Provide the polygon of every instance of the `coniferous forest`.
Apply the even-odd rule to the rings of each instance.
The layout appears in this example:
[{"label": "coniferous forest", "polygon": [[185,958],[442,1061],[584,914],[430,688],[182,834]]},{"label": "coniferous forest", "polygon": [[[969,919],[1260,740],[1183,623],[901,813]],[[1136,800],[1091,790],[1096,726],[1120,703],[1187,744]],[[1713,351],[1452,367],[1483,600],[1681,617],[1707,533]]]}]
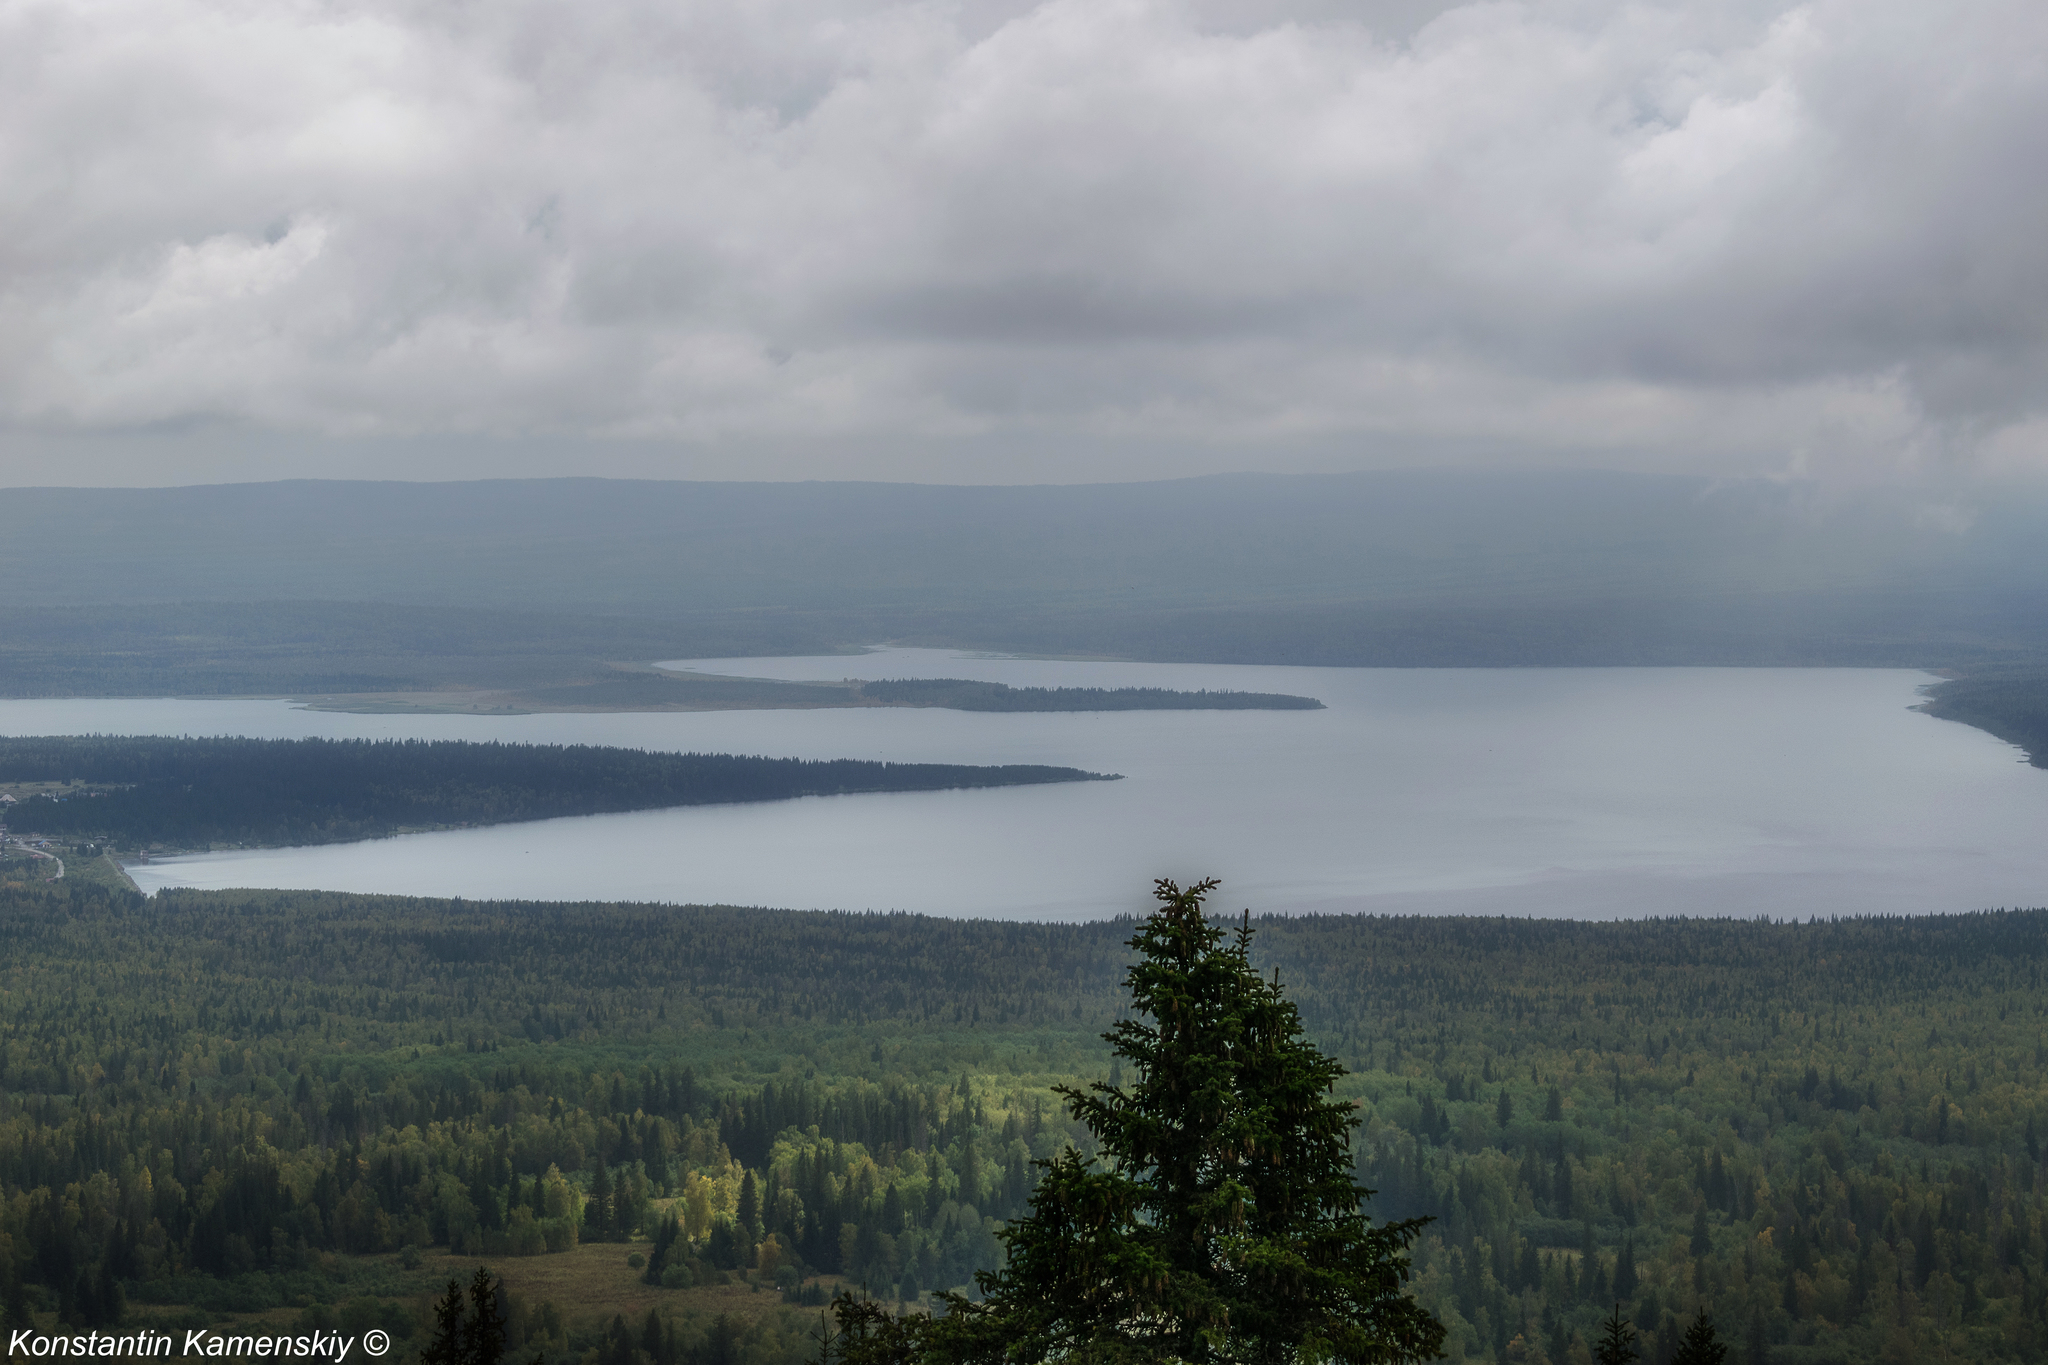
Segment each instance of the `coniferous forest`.
[{"label": "coniferous forest", "polygon": [[[1076,926],[661,906],[506,904],[283,892],[133,894],[71,881],[0,886],[0,1296],[10,1321],[194,1325],[243,1314],[281,1323],[381,1323],[412,1351],[450,1267],[489,1264],[510,1287],[513,1345],[557,1363],[773,1365],[815,1355],[816,1306],[841,1283],[910,1303],[996,1263],[1000,1222],[1023,1210],[1040,1160],[1091,1138],[1058,1105],[1055,1084],[1120,1078],[1100,1034],[1119,1018],[1130,921]],[[1557,922],[1471,919],[1273,918],[1255,921],[1258,965],[1277,972],[1319,1046],[1351,1070],[1337,1091],[1360,1109],[1356,1170],[1378,1219],[1427,1216],[1411,1290],[1448,1325],[1453,1360],[1583,1362],[1615,1303],[1643,1332],[1644,1360],[1666,1362],[1695,1310],[1708,1307],[1739,1362],[2048,1359],[2048,1086],[2047,911],[1909,920]]]},{"label": "coniferous forest", "polygon": [[869,792],[903,792],[1101,779],[1101,775],[1042,765],[983,766],[763,758],[594,746],[457,741],[57,736],[0,739],[0,783],[65,785],[34,792],[10,809],[7,820],[17,830],[100,840],[120,847],[307,844],[371,838],[409,830],[695,805]]}]

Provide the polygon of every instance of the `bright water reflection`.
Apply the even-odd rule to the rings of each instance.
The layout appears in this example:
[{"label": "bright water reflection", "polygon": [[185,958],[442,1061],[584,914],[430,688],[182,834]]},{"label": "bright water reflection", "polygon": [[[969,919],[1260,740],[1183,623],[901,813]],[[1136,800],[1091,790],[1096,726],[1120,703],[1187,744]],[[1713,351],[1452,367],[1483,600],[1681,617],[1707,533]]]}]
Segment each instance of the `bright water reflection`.
[{"label": "bright water reflection", "polygon": [[2048,902],[2048,778],[1989,735],[1908,712],[1925,674],[1866,670],[1351,670],[1054,662],[894,650],[858,657],[697,661],[703,670],[782,678],[969,676],[1025,684],[1238,688],[1317,695],[1328,711],[997,715],[928,710],[790,711],[497,717],[344,715],[303,711],[281,702],[0,701],[0,732],[411,736],[599,743],[811,757],[1064,764],[1126,774],[1124,782],[989,791],[860,796],[572,819],[326,847],[192,856],[134,870],[143,885],[310,887],[480,897],[631,899],[918,911],[945,915],[1082,918],[1141,908],[1151,877],[1221,875],[1228,904],[1272,910],[1566,915],[1913,913]]}]

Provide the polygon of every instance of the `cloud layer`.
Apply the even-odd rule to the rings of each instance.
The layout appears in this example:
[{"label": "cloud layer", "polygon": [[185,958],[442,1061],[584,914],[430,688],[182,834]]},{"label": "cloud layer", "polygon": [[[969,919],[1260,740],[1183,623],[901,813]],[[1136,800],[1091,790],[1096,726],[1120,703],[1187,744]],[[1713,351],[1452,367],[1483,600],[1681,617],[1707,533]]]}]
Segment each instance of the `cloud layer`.
[{"label": "cloud layer", "polygon": [[1007,4],[470,0],[0,0],[0,423],[16,438],[227,428],[365,442],[457,440],[487,467],[496,441],[722,453],[719,471],[1020,479],[1479,457],[1738,472],[2036,465],[2048,460],[2048,9],[2031,0],[1708,0],[1353,6],[1089,0]]}]

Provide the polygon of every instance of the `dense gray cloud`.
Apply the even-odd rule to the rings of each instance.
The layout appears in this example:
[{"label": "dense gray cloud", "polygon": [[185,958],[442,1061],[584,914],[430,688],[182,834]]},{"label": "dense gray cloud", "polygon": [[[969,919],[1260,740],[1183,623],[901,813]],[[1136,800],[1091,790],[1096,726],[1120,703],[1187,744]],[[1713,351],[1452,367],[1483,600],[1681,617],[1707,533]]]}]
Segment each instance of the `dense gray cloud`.
[{"label": "dense gray cloud", "polygon": [[1700,470],[1865,473],[2048,465],[2048,68],[2048,9],[2033,0],[1695,0],[1366,5],[1066,0],[1035,4],[464,0],[0,0],[0,480],[170,479],[293,473],[602,472],[1020,480],[1475,458]]}]

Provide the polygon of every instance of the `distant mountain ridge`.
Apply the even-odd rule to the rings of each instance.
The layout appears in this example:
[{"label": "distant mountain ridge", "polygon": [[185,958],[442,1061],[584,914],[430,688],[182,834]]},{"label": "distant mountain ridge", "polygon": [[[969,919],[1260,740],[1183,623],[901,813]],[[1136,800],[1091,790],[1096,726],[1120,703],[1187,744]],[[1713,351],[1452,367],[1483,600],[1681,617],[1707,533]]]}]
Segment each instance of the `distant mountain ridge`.
[{"label": "distant mountain ridge", "polygon": [[2028,551],[2032,531],[2048,527],[2048,505],[2006,503],[1963,532],[1943,528],[1912,500],[1869,495],[1829,503],[1798,487],[1661,476],[1410,471],[1316,476],[1229,476],[1138,484],[984,487],[854,483],[749,484],[569,479],[426,483],[303,481],[158,489],[5,489],[10,529],[0,544],[0,606],[322,599],[680,617],[702,612],[1206,607],[1236,604],[1631,599],[1853,591],[1901,585],[2048,589],[2048,567]]},{"label": "distant mountain ridge", "polygon": [[284,694],[618,686],[606,663],[834,651],[883,641],[1016,652],[1191,662],[1374,666],[1844,665],[1967,668],[2048,661],[2048,500],[2017,490],[1973,508],[1929,507],[1902,491],[1828,495],[1800,485],[1605,473],[1412,471],[1304,476],[1231,476],[1136,484],[988,488],[854,483],[699,483],[566,479],[434,484],[302,481],[179,489],[1,489],[9,533],[0,539],[0,695]]}]

